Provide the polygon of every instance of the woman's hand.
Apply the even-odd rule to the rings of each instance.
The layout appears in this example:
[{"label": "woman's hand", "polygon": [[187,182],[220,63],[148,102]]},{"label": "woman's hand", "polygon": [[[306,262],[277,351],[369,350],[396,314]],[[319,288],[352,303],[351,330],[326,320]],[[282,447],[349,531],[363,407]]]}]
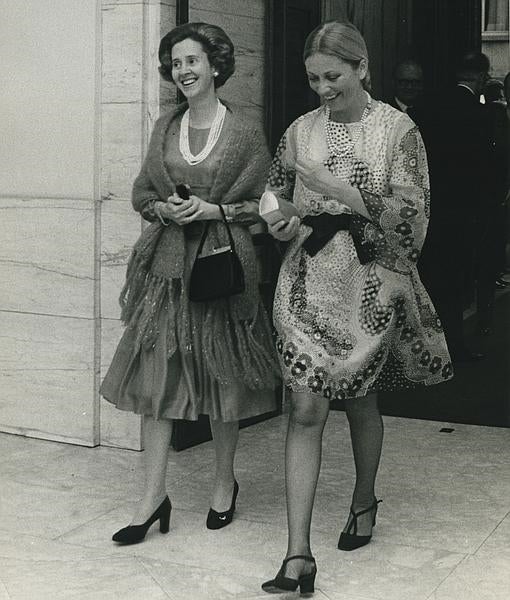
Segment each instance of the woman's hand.
[{"label": "woman's hand", "polygon": [[315,161],[301,157],[297,159],[295,165],[296,171],[299,175],[304,185],[310,190],[323,195],[328,196],[337,197],[339,187],[342,182],[329,171],[321,162]]},{"label": "woman's hand", "polygon": [[269,227],[269,231],[273,237],[281,241],[288,241],[294,238],[299,230],[300,220],[297,216],[293,216],[289,222],[282,220]]},{"label": "woman's hand", "polygon": [[178,221],[171,217],[176,222],[181,225],[189,223],[196,220],[212,220],[217,219],[221,220],[221,214],[218,205],[205,201],[199,197],[194,195],[190,196],[189,200],[184,200],[175,194],[169,197],[167,204],[172,211],[172,214],[176,215],[179,219]]},{"label": "woman's hand", "polygon": [[164,220],[170,220],[181,226],[192,222],[200,218],[203,212],[201,205],[203,201],[199,198],[195,196],[191,196],[187,201],[182,199],[176,194],[169,197],[166,203],[159,203],[158,209],[159,213]]},{"label": "woman's hand", "polygon": [[341,180],[333,175],[322,163],[304,158],[298,158],[295,164],[296,171],[299,175],[304,185],[312,191],[335,199],[339,202],[347,206],[353,211],[362,215],[368,219],[372,219],[369,213],[359,190],[348,183]]},{"label": "woman's hand", "polygon": [[199,210],[198,208],[200,214],[198,218],[201,220],[212,220],[217,219],[221,220],[222,218],[219,208],[217,204],[210,203],[192,195],[190,198],[198,200],[199,206]]}]

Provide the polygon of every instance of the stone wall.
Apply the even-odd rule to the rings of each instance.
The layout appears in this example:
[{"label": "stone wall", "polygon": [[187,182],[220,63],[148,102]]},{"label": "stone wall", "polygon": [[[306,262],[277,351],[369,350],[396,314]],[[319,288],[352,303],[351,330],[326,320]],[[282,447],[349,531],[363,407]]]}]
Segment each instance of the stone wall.
[{"label": "stone wall", "polygon": [[[100,379],[104,376],[123,330],[119,317],[118,296],[123,283],[127,262],[133,245],[142,230],[141,218],[132,210],[130,199],[132,183],[138,172],[144,155],[152,126],[159,113],[159,75],[157,71],[157,48],[163,23],[175,22],[175,3],[147,1],[103,0],[101,8],[102,47],[101,166],[100,240],[97,244],[100,250],[100,342],[98,350]],[[100,420],[101,444],[128,447],[136,449],[141,447],[140,418],[129,413],[123,413],[102,399],[100,403]]]},{"label": "stone wall", "polygon": [[97,62],[97,7],[94,1],[66,0],[38,0],[33,2],[5,3],[2,9],[1,113],[0,184],[0,334],[0,430],[23,435],[94,445],[99,440],[98,401],[95,395],[96,272],[95,249],[96,205],[97,195],[95,142],[98,133]]}]

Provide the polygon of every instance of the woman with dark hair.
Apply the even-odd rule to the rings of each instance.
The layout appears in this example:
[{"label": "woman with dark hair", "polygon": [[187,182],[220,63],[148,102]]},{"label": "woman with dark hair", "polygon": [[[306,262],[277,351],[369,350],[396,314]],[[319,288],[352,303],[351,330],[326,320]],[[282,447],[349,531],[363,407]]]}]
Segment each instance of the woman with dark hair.
[{"label": "woman with dark hair", "polygon": [[308,36],[303,53],[310,86],[320,96],[323,106],[298,118],[288,128],[277,149],[270,172],[268,189],[294,204],[300,216],[274,224],[270,230],[277,239],[290,242],[283,260],[274,303],[274,317],[284,382],[291,388],[290,411],[286,445],[286,478],[288,529],[287,555],[277,576],[261,586],[270,593],[300,589],[301,593],[313,592],[316,568],[310,545],[310,527],[317,480],[320,471],[322,436],[331,400],[343,400],[350,428],[356,472],[356,480],[349,517],[339,537],[338,548],[349,552],[370,542],[378,505],[375,483],[383,441],[383,426],[375,392],[435,384],[452,377],[452,368],[442,329],[432,304],[417,275],[416,264],[427,228],[429,194],[426,156],[418,129],[406,114],[372,98],[368,92],[368,56],[364,40],[354,25],[333,21],[322,24]]},{"label": "woman with dark hair", "polygon": [[[159,519],[161,532],[168,532],[171,505],[165,484],[173,419],[197,420],[200,414],[209,416],[216,454],[216,478],[206,527],[216,530],[231,523],[239,487],[234,476],[234,458],[238,436],[238,420],[273,410],[279,369],[272,342],[270,326],[258,290],[256,257],[248,226],[258,221],[258,201],[271,163],[262,132],[241,113],[218,98],[216,91],[234,73],[234,47],[222,28],[203,23],[191,23],[176,27],[161,40],[159,51],[161,76],[175,84],[185,97],[185,102],[156,122],[142,170],[133,185],[132,207],[150,223],[135,246],[128,266],[126,283],[121,295],[122,319],[127,325],[101,389],[102,395],[120,409],[144,415],[145,491],[135,510],[131,524],[114,534],[113,540],[126,545],[143,540],[149,527]],[[208,231],[202,253],[207,254],[229,243],[222,214],[229,225],[244,272],[245,292],[205,303],[189,300],[190,274],[207,221]]]}]

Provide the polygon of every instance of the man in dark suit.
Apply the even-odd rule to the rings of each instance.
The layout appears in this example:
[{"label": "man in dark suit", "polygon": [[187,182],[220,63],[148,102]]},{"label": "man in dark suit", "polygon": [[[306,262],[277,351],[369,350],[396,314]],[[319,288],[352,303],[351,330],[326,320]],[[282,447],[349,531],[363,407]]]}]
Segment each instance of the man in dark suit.
[{"label": "man in dark suit", "polygon": [[507,268],[506,251],[506,244],[508,236],[508,206],[510,183],[510,73],[505,78],[506,85],[501,80],[493,79],[488,82],[484,91],[485,102],[491,115],[493,130],[493,139],[495,154],[495,184],[497,196],[500,200],[499,209],[495,216],[495,224],[493,248],[496,255],[494,262],[497,276],[496,283],[496,289],[507,288],[510,284],[504,277]]},{"label": "man in dark suit", "polygon": [[441,318],[453,361],[479,360],[483,355],[469,350],[464,340],[463,322],[466,282],[474,286],[474,259],[488,213],[491,209],[490,175],[491,151],[490,127],[486,107],[480,103],[480,96],[487,80],[490,66],[488,58],[482,53],[470,52],[461,59],[456,69],[456,85],[435,98],[429,98],[409,113],[421,130],[428,156],[431,188],[430,222],[419,265],[420,276],[429,292]]},{"label": "man in dark suit", "polygon": [[[498,276],[504,269],[504,255],[506,236],[506,199],[508,187],[509,134],[503,83],[498,80],[490,80],[484,90],[485,104],[487,108],[491,130],[492,154],[491,166],[492,172],[489,184],[493,200],[493,210],[487,212],[487,219],[485,230],[481,230],[482,237],[476,259],[476,274],[477,284],[476,289],[478,330],[483,335],[489,335],[492,330],[494,304],[496,287],[506,287],[505,279],[498,281]],[[487,202],[487,208],[490,209],[491,203]]]},{"label": "man in dark suit", "polygon": [[408,112],[419,100],[423,94],[424,84],[423,71],[420,65],[415,61],[411,59],[407,59],[397,64],[395,68],[393,76],[394,86],[394,96],[388,99],[388,103],[402,112]]}]

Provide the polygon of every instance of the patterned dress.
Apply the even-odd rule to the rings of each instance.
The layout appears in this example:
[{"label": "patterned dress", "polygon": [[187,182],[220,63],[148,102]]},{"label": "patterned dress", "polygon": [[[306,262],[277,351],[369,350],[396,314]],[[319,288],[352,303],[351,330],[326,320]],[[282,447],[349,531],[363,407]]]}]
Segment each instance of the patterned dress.
[{"label": "patterned dress", "polygon": [[[294,167],[295,159],[302,156],[325,163],[332,173],[359,189],[370,217],[364,224],[363,236],[375,249],[375,260],[361,265],[350,231],[339,231],[315,256],[310,256],[301,246],[312,230],[303,223],[286,252],[280,273],[274,304],[274,317],[277,334],[277,346],[285,383],[294,391],[307,391],[332,399],[359,397],[375,391],[387,391],[439,383],[452,377],[453,371],[440,321],[417,273],[416,265],[426,232],[429,209],[428,173],[425,150],[418,130],[408,116],[381,102],[372,100],[360,134],[360,124],[330,123],[330,135],[326,136],[327,116],[323,108],[307,113],[292,123],[281,140],[274,158],[267,187],[295,204],[301,217],[323,213],[337,214],[351,211],[337,199],[325,197],[306,188],[296,174]],[[335,145],[329,141],[344,142],[348,151],[350,138],[355,142],[348,152],[333,154]]]}]

